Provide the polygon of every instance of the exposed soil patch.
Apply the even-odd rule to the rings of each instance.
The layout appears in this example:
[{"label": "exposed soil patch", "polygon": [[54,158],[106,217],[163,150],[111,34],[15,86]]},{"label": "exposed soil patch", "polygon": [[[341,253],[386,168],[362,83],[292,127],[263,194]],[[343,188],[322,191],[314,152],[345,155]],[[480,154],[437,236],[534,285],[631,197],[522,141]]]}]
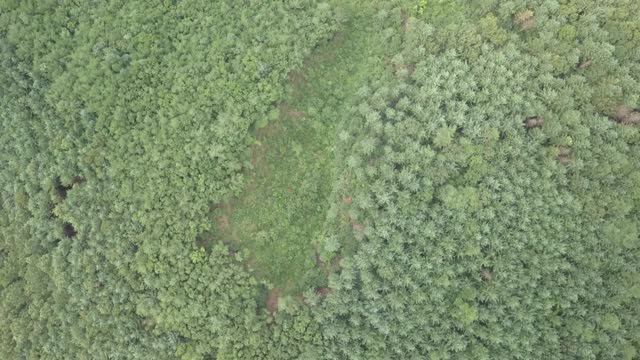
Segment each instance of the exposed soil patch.
[{"label": "exposed soil patch", "polygon": [[307,80],[303,70],[295,70],[297,71],[293,71],[288,74],[288,81],[291,86],[298,89],[302,88],[307,85]]},{"label": "exposed soil patch", "polygon": [[524,122],[524,126],[526,129],[530,129],[534,128],[541,127],[544,125],[544,119],[543,119],[539,117],[534,117],[530,118],[527,118]]},{"label": "exposed soil patch", "polygon": [[216,229],[215,233],[204,232],[196,238],[196,245],[198,248],[202,247],[209,252],[215,241],[220,241],[228,247],[228,255],[231,257],[235,257],[239,249],[239,237],[237,233],[237,229],[231,224],[231,217],[234,208],[233,205],[236,199],[232,199],[224,203],[219,203],[213,206],[213,210],[217,209],[222,211],[215,218]]},{"label": "exposed soil patch", "polygon": [[610,117],[612,120],[621,124],[627,125],[640,124],[640,111],[636,111],[624,105],[619,105],[616,109],[613,115]]},{"label": "exposed soil patch", "polygon": [[320,256],[318,251],[316,250],[315,254],[315,258],[316,266],[317,266],[323,270],[328,277],[328,269],[325,262],[322,260]]},{"label": "exposed soil patch", "polygon": [[365,225],[359,223],[353,219],[354,218],[349,217],[350,223],[351,226],[354,231],[359,232],[363,232],[365,228]]},{"label": "exposed soil patch", "polygon": [[269,122],[269,124],[268,125],[263,127],[256,130],[256,138],[260,141],[264,140],[269,137],[272,137],[278,134],[283,130],[281,125],[276,122]]},{"label": "exposed soil patch", "polygon": [[490,268],[482,267],[480,271],[480,276],[483,281],[491,281],[493,277],[493,273]]},{"label": "exposed soil patch", "polygon": [[[254,180],[257,172],[258,173],[260,169],[264,170],[264,168],[259,168],[260,164],[264,163],[266,152],[268,151],[268,147],[265,145],[256,145],[253,150],[250,162],[253,168],[249,175]],[[247,191],[252,191],[255,187],[255,183],[254,185],[253,181],[248,184]]]},{"label": "exposed soil patch", "polygon": [[409,17],[408,13],[406,10],[402,10],[401,13],[401,28],[403,32],[406,32],[407,30],[408,21]]},{"label": "exposed soil patch", "polygon": [[229,222],[229,218],[233,211],[233,205],[232,203],[233,199],[223,203],[218,204],[214,207],[217,209],[222,209],[222,214],[216,218],[216,226],[219,231],[226,232],[229,228],[230,223]]},{"label": "exposed soil patch", "polygon": [[216,220],[217,227],[220,231],[225,232],[228,230],[229,226],[229,219],[227,215],[220,215]]},{"label": "exposed soil patch", "polygon": [[327,287],[319,287],[321,288],[316,288],[315,290],[316,296],[317,294],[319,298],[322,299],[326,298],[331,292],[331,289]]},{"label": "exposed soil patch", "polygon": [[571,152],[570,148],[564,146],[560,146],[558,149],[558,160],[561,164],[566,166],[571,164],[572,160],[571,159]]},{"label": "exposed soil patch", "polygon": [[395,68],[394,67],[394,72],[397,74],[401,74],[405,72],[410,76],[414,73],[416,69],[416,65],[411,63],[407,64],[397,64]]},{"label": "exposed soil patch", "polygon": [[280,291],[278,288],[275,288],[271,289],[267,297],[266,302],[266,307],[269,313],[272,314],[276,313],[278,310],[278,306]]},{"label": "exposed soil patch", "polygon": [[279,108],[281,116],[293,119],[300,119],[306,116],[304,113],[295,109],[286,103],[282,103]]},{"label": "exposed soil patch", "polygon": [[587,60],[583,62],[578,66],[578,69],[583,70],[584,70],[590,67],[593,63],[593,61],[591,60]]}]

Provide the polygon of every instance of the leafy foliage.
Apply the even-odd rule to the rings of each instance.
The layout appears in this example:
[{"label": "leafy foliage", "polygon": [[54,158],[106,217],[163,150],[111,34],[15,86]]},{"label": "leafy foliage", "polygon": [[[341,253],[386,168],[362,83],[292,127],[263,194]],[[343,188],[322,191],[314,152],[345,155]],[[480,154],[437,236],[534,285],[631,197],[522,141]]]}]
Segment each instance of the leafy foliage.
[{"label": "leafy foliage", "polygon": [[[117,1],[99,5],[92,2],[4,2],[0,11],[2,110],[2,273],[0,314],[8,321],[0,339],[0,353],[7,358],[150,358],[197,358],[207,354],[243,354],[243,347],[257,349],[264,327],[256,310],[256,283],[219,248],[205,257],[194,243],[197,235],[213,227],[207,216],[209,205],[239,192],[244,186],[243,170],[248,164],[248,154],[252,140],[249,130],[283,95],[287,72],[299,66],[312,47],[332,32],[331,9],[311,1],[281,2],[194,1],[165,1],[149,8],[139,2]],[[87,181],[71,185],[76,175]],[[256,332],[255,338],[244,334],[249,328]],[[73,230],[75,236],[65,236],[65,228]],[[68,188],[63,198],[57,188]]]},{"label": "leafy foliage", "polygon": [[[163,1],[151,8],[138,1],[71,1],[5,2],[0,5],[0,169],[0,315],[7,330],[0,333],[0,353],[3,358],[362,359],[411,358],[450,359],[634,359],[640,347],[640,209],[640,137],[636,119],[640,105],[640,29],[636,18],[640,5],[636,1],[530,0],[496,1],[335,1],[330,5],[309,0],[275,1]],[[231,200],[236,207],[232,213],[219,205]],[[319,53],[310,50],[330,38]]]},{"label": "leafy foliage", "polygon": [[[416,353],[433,358],[633,358],[638,346],[638,219],[637,174],[638,129],[608,120],[606,113],[617,102],[637,106],[638,92],[635,62],[620,59],[602,27],[611,8],[582,9],[582,19],[574,28],[585,40],[574,43],[550,34],[567,26],[558,21],[549,2],[534,6],[537,28],[496,40],[495,35],[512,31],[506,26],[486,32],[486,27],[508,23],[517,6],[495,3],[456,27],[459,37],[443,38],[440,31],[414,18],[408,19],[405,47],[393,60],[397,73],[396,81],[373,81],[361,89],[338,154],[345,154],[341,187],[354,199],[349,213],[363,222],[365,233],[347,271],[330,279],[334,294],[318,315],[325,323],[325,333],[332,340],[330,348],[335,357],[362,358],[394,358]],[[528,129],[522,124],[529,118],[544,118],[543,125]],[[599,64],[580,69],[579,59],[597,59]]]}]

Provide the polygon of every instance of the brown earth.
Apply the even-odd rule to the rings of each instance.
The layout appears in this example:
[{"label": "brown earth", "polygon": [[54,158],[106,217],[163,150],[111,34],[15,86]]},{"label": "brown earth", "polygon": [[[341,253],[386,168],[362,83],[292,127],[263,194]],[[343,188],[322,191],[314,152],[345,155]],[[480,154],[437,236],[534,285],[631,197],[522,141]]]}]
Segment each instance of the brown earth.
[{"label": "brown earth", "polygon": [[405,32],[407,31],[408,19],[409,18],[408,13],[406,10],[402,10],[401,13],[401,28],[403,32]]},{"label": "brown earth", "polygon": [[268,296],[266,300],[266,307],[269,313],[272,314],[276,313],[278,310],[278,304],[280,291],[278,288],[275,288],[271,289]]},{"label": "brown earth", "polygon": [[279,108],[281,116],[293,119],[300,119],[306,116],[304,113],[295,109],[286,103],[282,103]]},{"label": "brown earth", "polygon": [[315,289],[315,293],[319,296],[320,299],[324,299],[325,298],[331,293],[331,289],[327,287],[320,287]]}]

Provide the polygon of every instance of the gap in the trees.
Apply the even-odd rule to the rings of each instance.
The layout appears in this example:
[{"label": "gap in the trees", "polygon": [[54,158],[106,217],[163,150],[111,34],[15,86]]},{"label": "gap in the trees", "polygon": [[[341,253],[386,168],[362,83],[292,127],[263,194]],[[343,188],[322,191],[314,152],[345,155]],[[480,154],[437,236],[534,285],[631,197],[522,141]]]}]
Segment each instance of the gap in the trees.
[{"label": "gap in the trees", "polygon": [[335,181],[333,149],[340,122],[344,121],[350,105],[349,101],[372,69],[385,71],[382,56],[370,57],[372,51],[383,53],[385,45],[367,37],[367,28],[373,17],[367,16],[356,9],[350,9],[352,18],[322,46],[315,50],[300,69],[290,73],[288,77],[288,95],[277,107],[277,114],[267,122],[259,122],[255,130],[256,142],[252,150],[250,161],[252,168],[247,174],[247,187],[239,197],[214,207],[215,232],[210,238],[225,243],[235,255],[236,250],[244,251],[245,267],[260,279],[271,285],[263,294],[262,304],[271,311],[277,310],[277,298],[290,295],[304,302],[302,293],[309,290],[323,298],[330,293],[327,277],[332,272],[340,270],[341,256],[325,261],[319,260],[319,247],[325,232],[324,228]]},{"label": "gap in the trees", "polygon": [[66,199],[68,191],[72,189],[74,184],[80,184],[86,181],[84,177],[80,176],[75,176],[69,184],[63,184],[60,178],[56,178],[55,190],[58,195],[62,200]]},{"label": "gap in the trees", "polygon": [[76,230],[72,224],[68,222],[65,222],[63,225],[63,232],[65,236],[69,238],[73,238],[77,235],[77,231]]}]

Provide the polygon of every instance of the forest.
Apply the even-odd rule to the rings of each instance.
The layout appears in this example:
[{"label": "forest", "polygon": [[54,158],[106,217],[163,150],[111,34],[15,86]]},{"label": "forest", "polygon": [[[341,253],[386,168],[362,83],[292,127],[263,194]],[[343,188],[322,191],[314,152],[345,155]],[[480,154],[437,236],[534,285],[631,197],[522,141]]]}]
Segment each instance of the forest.
[{"label": "forest", "polygon": [[640,358],[640,0],[165,0],[1,0],[0,7],[0,359],[355,359],[626,359]]}]

